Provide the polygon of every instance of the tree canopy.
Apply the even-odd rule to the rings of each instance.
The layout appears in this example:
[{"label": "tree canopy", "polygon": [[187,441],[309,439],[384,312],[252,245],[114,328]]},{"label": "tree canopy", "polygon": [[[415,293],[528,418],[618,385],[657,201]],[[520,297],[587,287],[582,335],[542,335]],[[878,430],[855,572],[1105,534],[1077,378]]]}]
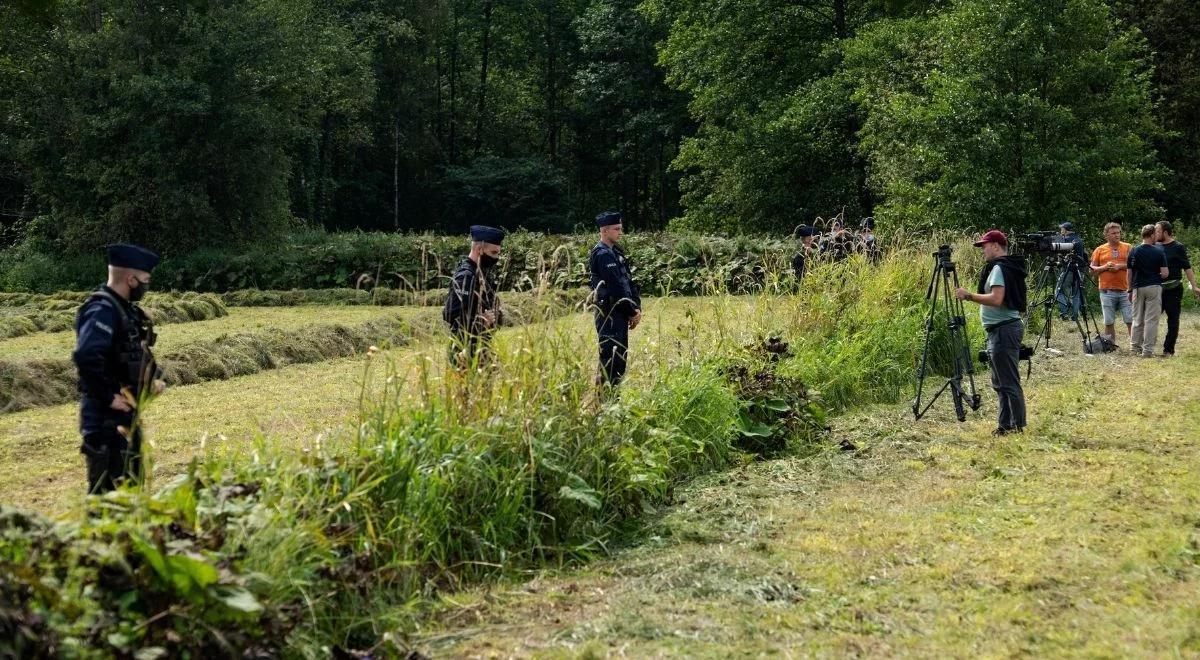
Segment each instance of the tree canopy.
[{"label": "tree canopy", "polygon": [[476,221],[550,231],[581,229],[598,210],[620,209],[634,228],[678,227],[730,233],[786,232],[821,215],[878,216],[881,226],[1042,228],[1066,220],[1098,225],[1112,218],[1197,220],[1200,213],[1200,72],[1200,8],[1187,0],[564,0],[162,0],[27,0],[0,4],[0,246],[25,239],[49,249],[85,250],[118,239],[135,239],[167,251],[268,239],[292,228],[461,231]]}]

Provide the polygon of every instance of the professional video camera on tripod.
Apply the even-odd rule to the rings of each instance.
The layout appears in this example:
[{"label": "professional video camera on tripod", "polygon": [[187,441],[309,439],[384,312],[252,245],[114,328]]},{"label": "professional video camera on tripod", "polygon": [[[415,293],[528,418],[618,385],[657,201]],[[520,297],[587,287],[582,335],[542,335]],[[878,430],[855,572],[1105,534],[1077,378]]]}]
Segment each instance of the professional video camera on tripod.
[{"label": "professional video camera on tripod", "polygon": [[[1042,266],[1030,296],[1028,318],[1031,322],[1037,314],[1042,313],[1042,325],[1034,345],[1040,341],[1048,348],[1056,309],[1062,300],[1070,310],[1085,353],[1090,354],[1115,350],[1115,344],[1101,333],[1089,304],[1091,280],[1085,275],[1086,257],[1080,257],[1073,242],[1063,240],[1059,232],[1043,231],[1024,234],[1018,240],[1018,244],[1024,252],[1041,257]],[[1077,299],[1079,306],[1077,312],[1073,305]]]},{"label": "professional video camera on tripod", "polygon": [[[972,358],[969,339],[966,330],[966,318],[962,301],[954,297],[954,292],[959,286],[956,267],[951,258],[952,247],[943,244],[933,254],[935,265],[925,298],[931,302],[926,320],[924,344],[916,372],[917,383],[913,409],[915,419],[921,419],[943,392],[949,389],[952,395],[957,418],[960,422],[966,419],[966,406],[977,411],[981,404],[981,397],[976,391],[974,380],[975,367]],[[930,366],[929,357],[936,321],[944,319],[948,333],[948,347],[938,355],[950,359],[948,376],[945,383],[931,397],[926,405],[922,407],[923,384]],[[968,385],[968,391],[963,390],[964,374]],[[938,298],[942,299],[942,309],[939,315]]]}]

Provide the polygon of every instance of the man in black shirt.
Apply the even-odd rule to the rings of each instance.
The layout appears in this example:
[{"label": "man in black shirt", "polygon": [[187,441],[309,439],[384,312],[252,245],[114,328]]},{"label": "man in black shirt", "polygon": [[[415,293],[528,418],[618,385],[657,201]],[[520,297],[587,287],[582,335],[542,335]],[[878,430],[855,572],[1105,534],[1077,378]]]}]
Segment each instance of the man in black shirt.
[{"label": "man in black shirt", "polygon": [[1131,342],[1133,351],[1145,358],[1152,357],[1157,339],[1158,324],[1162,306],[1162,284],[1168,273],[1166,257],[1162,249],[1155,245],[1156,225],[1145,225],[1141,232],[1143,243],[1132,248],[1127,259],[1129,284],[1129,299],[1133,306],[1133,321],[1131,329]]},{"label": "man in black shirt", "polygon": [[496,294],[498,287],[496,273],[504,232],[494,227],[475,225],[470,228],[471,245],[469,255],[464,257],[453,274],[443,310],[443,320],[449,325],[451,340],[449,356],[452,367],[458,371],[491,366],[491,339],[502,318]]},{"label": "man in black shirt", "polygon": [[595,322],[599,343],[600,371],[598,381],[610,394],[622,380],[626,372],[629,340],[629,331],[635,329],[642,320],[640,291],[632,277],[631,266],[624,253],[618,245],[623,235],[623,217],[621,213],[609,211],[598,214],[596,218],[600,240],[590,253],[589,267],[594,298]]},{"label": "man in black shirt", "polygon": [[1189,291],[1200,300],[1200,288],[1197,288],[1196,281],[1185,246],[1174,239],[1172,222],[1161,221],[1156,224],[1156,238],[1166,257],[1168,273],[1163,284],[1162,309],[1167,318],[1167,330],[1162,354],[1164,358],[1173,356],[1178,335],[1182,301],[1184,293],[1183,276],[1187,275]]}]

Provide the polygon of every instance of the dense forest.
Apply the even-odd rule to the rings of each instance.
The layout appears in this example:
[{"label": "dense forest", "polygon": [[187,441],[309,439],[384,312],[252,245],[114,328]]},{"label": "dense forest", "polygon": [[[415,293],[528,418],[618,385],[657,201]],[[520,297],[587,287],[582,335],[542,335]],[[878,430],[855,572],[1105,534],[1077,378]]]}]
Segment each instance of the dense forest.
[{"label": "dense forest", "polygon": [[1188,0],[159,0],[24,0],[0,5],[0,247],[24,240],[45,249],[79,251],[117,239],[135,239],[167,251],[266,240],[300,226],[338,230],[461,231],[472,221],[547,231],[578,230],[598,209],[620,208],[633,228],[681,228],[723,233],[788,232],[797,224],[843,211],[851,218],[873,215],[883,227],[1049,227],[1066,218],[1092,227],[1114,218],[1137,222],[1164,217],[1193,222],[1200,216],[1200,3]]}]

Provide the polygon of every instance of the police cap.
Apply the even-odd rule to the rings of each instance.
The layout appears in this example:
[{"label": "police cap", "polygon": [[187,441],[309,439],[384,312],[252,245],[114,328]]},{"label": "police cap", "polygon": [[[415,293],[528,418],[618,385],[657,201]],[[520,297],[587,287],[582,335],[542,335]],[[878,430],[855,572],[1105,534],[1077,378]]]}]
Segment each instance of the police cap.
[{"label": "police cap", "polygon": [[478,225],[474,225],[470,227],[470,236],[473,241],[478,241],[497,245],[501,244],[505,236],[504,230],[488,226]]},{"label": "police cap", "polygon": [[128,244],[113,244],[107,246],[107,253],[108,265],[116,267],[126,268],[149,272],[159,263],[160,257],[156,253],[136,245]]},{"label": "police cap", "polygon": [[606,211],[596,215],[596,220],[598,227],[604,227],[617,224],[621,224],[623,220],[621,212]]}]

